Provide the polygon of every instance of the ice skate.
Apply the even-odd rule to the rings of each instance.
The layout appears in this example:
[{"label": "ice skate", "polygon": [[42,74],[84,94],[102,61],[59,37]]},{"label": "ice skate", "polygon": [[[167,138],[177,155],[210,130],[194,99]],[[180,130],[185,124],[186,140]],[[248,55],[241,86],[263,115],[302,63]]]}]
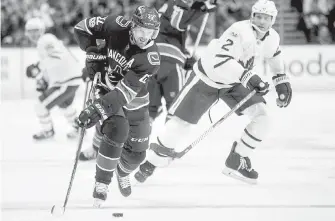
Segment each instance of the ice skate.
[{"label": "ice skate", "polygon": [[131,189],[131,185],[129,177],[129,175],[122,177],[118,174],[120,173],[116,173],[117,175],[117,177],[119,189],[121,193],[124,197],[129,197],[127,196],[131,195],[132,190]]},{"label": "ice skate", "polygon": [[54,133],[55,134],[53,129],[46,131],[42,131],[38,133],[33,135],[33,139],[38,141],[51,139],[52,138],[54,137]]},{"label": "ice skate", "polygon": [[100,208],[105,201],[106,201],[107,197],[108,189],[108,185],[104,183],[101,183],[96,181],[95,184],[94,190],[93,194],[94,202],[93,206],[97,208]]},{"label": "ice skate", "polygon": [[137,171],[134,176],[136,181],[140,183],[144,183],[148,177],[152,175],[156,167],[148,161],[146,161],[146,162],[141,165],[140,165],[138,173]]},{"label": "ice skate", "polygon": [[236,153],[235,150],[237,143],[238,142],[234,142],[232,149],[225,163],[225,167],[222,172],[226,175],[242,181],[246,182],[250,184],[255,184],[257,183],[258,173],[252,168],[250,159],[247,157],[243,157]]},{"label": "ice skate", "polygon": [[85,150],[80,153],[79,158],[80,161],[86,161],[95,160],[97,158],[98,152],[98,148],[97,148],[92,145],[92,146]]},{"label": "ice skate", "polygon": [[69,131],[66,136],[67,136],[67,138],[72,140],[78,138],[80,133],[79,128],[73,127],[72,130]]}]

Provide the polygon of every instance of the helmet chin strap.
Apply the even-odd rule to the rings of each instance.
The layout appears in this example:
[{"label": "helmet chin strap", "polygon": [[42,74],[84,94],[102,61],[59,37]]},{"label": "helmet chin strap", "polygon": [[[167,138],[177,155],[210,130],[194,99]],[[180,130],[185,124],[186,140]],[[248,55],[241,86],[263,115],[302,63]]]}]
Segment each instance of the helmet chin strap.
[{"label": "helmet chin strap", "polygon": [[268,32],[271,27],[267,30],[265,31],[262,30],[256,25],[251,22],[251,24],[256,30],[257,31],[261,33],[262,34],[266,34],[264,33]]}]

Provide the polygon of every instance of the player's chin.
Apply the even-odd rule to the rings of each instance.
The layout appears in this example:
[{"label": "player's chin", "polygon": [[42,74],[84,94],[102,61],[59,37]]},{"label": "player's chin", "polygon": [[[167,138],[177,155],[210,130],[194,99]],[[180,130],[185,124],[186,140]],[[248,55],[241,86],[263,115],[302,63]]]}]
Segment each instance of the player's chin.
[{"label": "player's chin", "polygon": [[144,48],[147,44],[148,43],[137,43],[136,45],[140,48]]},{"label": "player's chin", "polygon": [[138,41],[137,43],[136,41],[136,45],[141,48],[145,47],[149,42],[150,41],[142,42]]}]

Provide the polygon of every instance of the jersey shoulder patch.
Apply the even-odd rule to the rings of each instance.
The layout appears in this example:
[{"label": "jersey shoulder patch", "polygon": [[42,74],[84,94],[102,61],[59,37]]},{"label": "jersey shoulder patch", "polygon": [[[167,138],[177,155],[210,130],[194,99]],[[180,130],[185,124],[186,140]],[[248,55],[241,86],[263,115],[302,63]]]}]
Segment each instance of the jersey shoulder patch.
[{"label": "jersey shoulder patch", "polygon": [[98,17],[93,17],[88,20],[88,27],[96,31],[103,31],[103,29],[108,32],[122,31],[129,28],[131,23],[130,21],[126,19],[122,16],[108,16],[104,17],[96,16]]},{"label": "jersey shoulder patch", "polygon": [[130,25],[131,23],[132,22],[124,18],[124,16],[117,16],[115,19],[116,24],[123,28],[128,28]]}]

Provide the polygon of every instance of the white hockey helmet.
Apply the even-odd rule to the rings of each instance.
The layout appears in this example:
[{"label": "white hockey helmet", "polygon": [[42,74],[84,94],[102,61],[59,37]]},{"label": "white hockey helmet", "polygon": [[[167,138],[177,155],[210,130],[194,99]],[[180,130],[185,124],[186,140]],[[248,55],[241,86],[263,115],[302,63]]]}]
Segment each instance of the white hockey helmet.
[{"label": "white hockey helmet", "polygon": [[[251,17],[253,18],[255,14],[256,13],[260,13],[272,16],[272,23],[270,27],[270,29],[275,22],[278,12],[278,11],[274,2],[269,0],[259,0],[252,6],[251,13]],[[258,31],[260,31],[258,27],[256,25],[252,24]]]},{"label": "white hockey helmet", "polygon": [[37,41],[39,37],[45,33],[45,29],[46,29],[44,22],[39,18],[35,17],[28,20],[25,25],[25,33],[28,38],[33,41]]}]

